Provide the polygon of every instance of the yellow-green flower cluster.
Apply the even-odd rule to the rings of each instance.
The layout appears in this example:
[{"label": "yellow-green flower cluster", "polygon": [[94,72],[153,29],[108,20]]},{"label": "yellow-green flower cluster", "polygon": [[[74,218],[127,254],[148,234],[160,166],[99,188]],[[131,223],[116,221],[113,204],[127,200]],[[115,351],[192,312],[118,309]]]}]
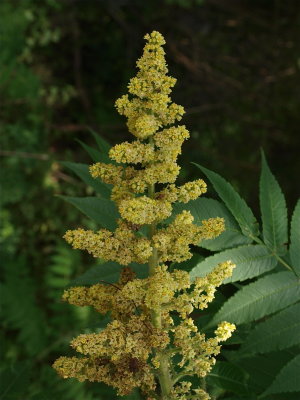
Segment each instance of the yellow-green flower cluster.
[{"label": "yellow-green flower cluster", "polygon": [[200,278],[196,278],[194,283],[196,296],[194,296],[194,303],[197,308],[202,309],[206,308],[209,302],[213,300],[216,289],[225,279],[231,276],[234,268],[235,268],[235,264],[231,263],[229,260],[225,262],[221,263],[210,273],[204,277]]},{"label": "yellow-green flower cluster", "polygon": [[[54,367],[62,377],[101,382],[115,387],[120,395],[128,394],[136,387],[140,388],[148,400],[161,398],[156,385],[163,375],[170,374],[166,381],[177,382],[176,376],[172,381],[169,363],[174,355],[180,356],[181,375],[196,375],[203,378],[210,370],[220,349],[220,342],[229,338],[235,328],[233,324],[222,322],[215,331],[215,337],[207,339],[204,334],[200,333],[189,316],[196,309],[204,309],[213,300],[216,289],[232,272],[234,266],[230,261],[219,264],[210,274],[191,282],[188,272],[180,270],[168,271],[167,262],[180,262],[191,258],[190,245],[198,245],[203,240],[215,238],[224,231],[224,220],[220,218],[211,218],[195,225],[193,215],[188,211],[183,211],[172,218],[173,202],[187,203],[191,200],[195,200],[207,190],[205,182],[200,179],[178,186],[174,185],[180,171],[177,161],[183,143],[190,135],[185,126],[169,126],[181,119],[184,112],[182,107],[172,102],[169,95],[177,80],[169,76],[162,46],[165,42],[161,34],[155,31],[145,36],[147,42],[142,57],[137,61],[138,72],[128,85],[129,95],[123,96],[115,102],[118,112],[126,117],[129,131],[135,136],[135,140],[115,145],[109,152],[110,164],[99,162],[90,167],[91,176],[112,186],[111,199],[117,205],[120,216],[114,233],[104,228],[96,232],[79,228],[65,233],[64,239],[76,249],[85,250],[95,257],[116,262],[126,266],[133,262],[141,264],[149,263],[150,274],[147,278],[137,279],[129,267],[123,268],[119,281],[115,283],[100,282],[89,287],[73,287],[64,292],[63,299],[73,305],[94,307],[101,315],[109,313],[113,321],[98,333],[80,335],[71,342],[72,346],[82,357],[61,357],[54,363]],[[166,398],[171,400],[210,399],[203,389],[192,389],[190,382],[182,382],[169,388]],[[159,191],[154,191],[158,183]]]},{"label": "yellow-green flower cluster", "polygon": [[209,400],[211,399],[209,395],[202,389],[192,389],[192,385],[191,382],[182,381],[173,389],[171,393],[172,399],[177,400],[188,400],[192,399],[203,400]]},{"label": "yellow-green flower cluster", "polygon": [[[165,311],[170,312],[176,311],[183,319],[193,312],[194,308],[203,309],[207,307],[208,303],[212,301],[217,287],[221,285],[222,281],[231,276],[233,269],[235,265],[228,261],[220,264],[209,274],[203,278],[198,278],[193,282],[191,282],[188,272],[181,270],[175,270],[170,273],[166,264],[157,266],[153,275],[143,279],[136,279],[134,273],[128,268],[124,268],[119,282],[113,285],[105,284],[97,284],[90,287],[77,287],[69,289],[64,292],[63,299],[74,305],[83,306],[89,305],[93,307],[102,314],[112,311],[114,317],[122,320],[125,319],[135,311],[137,307],[150,310],[146,313],[150,315],[150,311],[163,307]],[[124,280],[124,273],[129,276]],[[217,335],[222,335],[219,328]]]},{"label": "yellow-green flower cluster", "polygon": [[148,260],[152,253],[151,243],[148,238],[136,236],[134,231],[123,221],[119,221],[119,226],[113,233],[106,229],[102,229],[98,232],[94,232],[90,230],[79,229],[67,231],[64,237],[67,242],[71,244],[74,249],[86,250],[95,257],[101,258],[105,260],[110,260],[115,261],[123,265],[127,265],[133,262],[144,264]]},{"label": "yellow-green flower cluster", "polygon": [[158,200],[152,199],[146,196],[136,198],[123,200],[120,204],[119,209],[121,217],[132,223],[141,225],[146,224],[150,224],[154,221],[160,221],[165,219],[171,215],[172,210],[171,203],[163,200]]},{"label": "yellow-green flower cluster", "polygon": [[103,315],[111,311],[111,317],[123,321],[127,321],[130,316],[136,312],[136,304],[130,299],[123,296],[122,289],[129,282],[134,280],[135,274],[130,268],[126,267],[122,269],[122,270],[119,282],[113,284],[105,283],[101,283],[87,287],[83,286],[73,287],[64,291],[63,300],[73,305],[80,306],[90,306],[94,307],[96,311]]},{"label": "yellow-green flower cluster", "polygon": [[216,237],[224,231],[224,220],[221,218],[212,218],[208,220],[202,221],[202,225],[200,226],[193,224],[194,219],[190,212],[184,210],[183,212],[177,215],[172,223],[167,228],[161,229],[152,237],[154,247],[157,249],[160,262],[172,261],[181,262],[190,258],[191,258],[192,254],[190,251],[190,244],[198,245],[201,240]]},{"label": "yellow-green flower cluster", "polygon": [[127,142],[122,143],[115,146],[110,150],[109,154],[110,158],[120,163],[130,163],[134,164],[141,163],[147,163],[153,160],[155,155],[153,145],[149,144],[145,144],[137,140],[131,143]]},{"label": "yellow-green flower cluster", "polygon": [[205,182],[201,179],[189,182],[177,188],[173,183],[169,185],[155,195],[158,198],[164,199],[172,203],[177,202],[175,201],[186,203],[192,200],[196,199],[207,191],[207,186]]},{"label": "yellow-green flower cluster", "polygon": [[130,94],[136,96],[131,100],[127,94],[116,101],[116,106],[119,113],[126,116],[128,120],[127,125],[130,132],[134,135],[143,140],[152,135],[162,126],[172,124],[177,120],[181,119],[184,112],[183,107],[173,103],[168,95],[176,82],[175,79],[166,75],[168,71],[164,56],[165,54],[162,46],[165,42],[161,34],[157,32],[153,32],[145,36],[147,43],[144,49],[143,56],[138,60],[137,65],[139,69],[137,76],[131,79],[128,88]]},{"label": "yellow-green flower cluster", "polygon": [[55,361],[54,367],[63,378],[76,378],[81,381],[87,380],[92,381],[100,381],[110,385],[118,389],[118,395],[124,395],[130,393],[134,387],[141,387],[143,391],[155,390],[155,379],[150,367],[146,362],[153,349],[162,349],[168,345],[169,341],[168,335],[162,331],[158,330],[151,326],[148,318],[144,315],[140,316],[132,315],[130,319],[125,323],[118,320],[113,321],[107,325],[106,329],[99,333],[91,334],[83,334],[72,340],[71,345],[75,350],[87,357],[78,358],[74,357],[62,357]]},{"label": "yellow-green flower cluster", "polygon": [[123,167],[114,165],[115,164],[96,163],[90,167],[90,172],[93,178],[99,178],[104,182],[108,184],[112,184],[115,185],[121,182],[121,176],[123,175],[124,171]]},{"label": "yellow-green flower cluster", "polygon": [[[192,319],[188,318],[172,329],[174,333],[174,345],[179,349],[177,353],[182,357],[178,365],[186,372],[186,374],[192,373],[201,378],[205,377],[210,371],[216,361],[215,356],[219,354],[220,350],[219,342],[223,339],[224,335],[217,335],[213,338],[206,339],[204,334],[199,333],[197,328],[194,324]],[[227,333],[227,338],[230,337],[235,328],[233,324],[223,322],[220,328],[221,332],[224,328]],[[215,332],[218,332],[219,327]]]},{"label": "yellow-green flower cluster", "polygon": [[[208,302],[213,300],[213,294],[216,287],[231,274],[234,265],[229,262],[220,264],[205,278],[198,279],[194,282],[190,282],[189,274],[182,270],[175,270],[169,273],[166,265],[157,266],[155,274],[144,279],[136,279],[134,273],[128,268],[123,269],[119,282],[115,284],[97,284],[90,287],[77,287],[69,289],[64,292],[63,299],[74,305],[83,306],[90,305],[103,315],[110,311],[114,320],[102,332],[95,334],[84,334],[79,336],[71,342],[72,347],[77,351],[88,357],[79,359],[62,357],[53,365],[63,377],[75,377],[80,380],[86,379],[106,382],[118,389],[120,394],[125,394],[134,387],[146,387],[145,376],[150,387],[154,389],[154,376],[147,362],[148,358],[152,355],[152,367],[157,370],[160,365],[160,358],[154,355],[154,350],[164,349],[171,344],[174,350],[173,354],[180,354],[181,358],[179,365],[188,375],[192,372],[201,377],[205,376],[210,370],[215,361],[214,356],[218,354],[220,350],[219,342],[228,339],[235,328],[233,324],[222,322],[215,331],[216,337],[205,340],[205,335],[199,333],[191,318],[186,317],[196,308],[205,308]],[[117,369],[121,366],[128,369],[133,354],[136,363],[143,366],[139,371],[140,380],[134,381],[136,377],[133,371],[126,379],[127,384],[117,379],[111,380],[111,369]],[[156,328],[152,325],[150,317],[152,312],[164,309],[165,318],[162,328]],[[175,327],[171,315],[175,311],[181,316],[182,322]],[[143,310],[142,315],[135,315],[137,309]],[[172,343],[169,335],[168,331],[173,332]],[[210,293],[203,296],[203,292]],[[129,361],[128,366],[124,361]]]}]

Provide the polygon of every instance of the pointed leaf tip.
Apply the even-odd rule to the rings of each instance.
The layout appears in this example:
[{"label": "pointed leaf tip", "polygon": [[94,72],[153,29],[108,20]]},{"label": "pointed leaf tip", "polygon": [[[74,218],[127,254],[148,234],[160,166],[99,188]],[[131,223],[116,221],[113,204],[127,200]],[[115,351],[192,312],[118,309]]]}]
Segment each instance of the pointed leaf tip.
[{"label": "pointed leaf tip", "polygon": [[207,177],[211,182],[214,188],[227,207],[235,218],[239,225],[244,235],[252,237],[258,235],[258,223],[252,211],[246,203],[234,189],[231,184],[222,177],[216,173],[198,164],[194,163]]}]

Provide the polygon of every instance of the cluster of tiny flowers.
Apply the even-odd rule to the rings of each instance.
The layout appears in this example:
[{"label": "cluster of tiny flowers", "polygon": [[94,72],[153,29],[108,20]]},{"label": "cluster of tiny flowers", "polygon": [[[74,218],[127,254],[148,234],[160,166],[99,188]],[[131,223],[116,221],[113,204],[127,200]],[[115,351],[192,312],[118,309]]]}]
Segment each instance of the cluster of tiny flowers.
[{"label": "cluster of tiny flowers", "polygon": [[121,217],[132,223],[141,225],[146,224],[150,224],[154,221],[160,221],[165,219],[171,215],[172,209],[171,203],[161,200],[152,199],[146,196],[141,196],[141,197],[130,199],[126,199],[121,202],[119,209]]},{"label": "cluster of tiny flowers", "polygon": [[[180,360],[174,371],[180,368],[180,376],[195,375],[202,378],[210,371],[220,350],[220,342],[229,338],[236,327],[224,321],[217,327],[214,338],[206,338],[204,334],[200,333],[189,316],[196,309],[204,310],[213,299],[217,287],[232,274],[234,265],[229,261],[220,264],[208,275],[191,282],[188,272],[176,269],[169,273],[166,262],[181,262],[191,257],[190,245],[198,245],[202,240],[213,239],[224,231],[224,220],[220,218],[211,218],[195,225],[193,216],[188,210],[172,216],[174,202],[187,203],[191,200],[195,200],[207,191],[205,182],[200,179],[178,186],[174,185],[180,171],[177,161],[183,142],[190,136],[185,126],[169,126],[181,119],[184,112],[182,107],[172,102],[169,95],[177,80],[169,76],[162,46],[165,42],[161,34],[155,31],[144,37],[147,41],[142,57],[137,62],[138,72],[128,85],[129,93],[116,101],[116,107],[119,113],[127,118],[128,129],[135,137],[134,141],[115,145],[109,152],[110,164],[99,162],[90,167],[91,176],[112,186],[111,199],[116,203],[120,215],[115,232],[103,228],[96,232],[79,228],[67,231],[63,238],[76,249],[85,250],[96,258],[114,261],[124,266],[119,281],[114,283],[100,282],[89,287],[81,286],[68,289],[63,293],[63,300],[77,306],[90,306],[103,315],[110,314],[112,320],[100,333],[83,334],[72,340],[71,347],[82,355],[78,357],[60,357],[53,366],[63,378],[75,378],[80,381],[103,382],[117,389],[119,395],[127,395],[135,388],[139,388],[148,400],[160,399],[157,383],[161,374],[161,368],[166,368],[163,354],[170,354],[169,363],[175,355]],[[174,384],[167,395],[169,400],[209,399],[209,395],[202,389],[193,389],[188,381]],[[128,265],[132,263],[149,264],[151,273],[147,278],[139,279]],[[160,184],[159,191],[155,192],[156,184]]]},{"label": "cluster of tiny flowers", "polygon": [[110,150],[109,154],[110,158],[114,160],[119,163],[127,163],[134,164],[143,163],[147,163],[154,160],[155,155],[153,146],[149,144],[145,144],[137,140],[131,143],[127,142],[122,143],[115,146]]},{"label": "cluster of tiny flowers", "polygon": [[134,232],[131,225],[126,224],[124,221],[119,221],[119,227],[113,232],[106,229],[102,229],[97,232],[82,229],[68,230],[64,236],[65,240],[72,245],[74,249],[86,250],[95,257],[118,262],[122,265],[127,265],[133,262],[144,264],[148,260],[152,253],[151,241],[144,237],[138,237]]},{"label": "cluster of tiny flowers", "polygon": [[96,311],[103,315],[111,311],[111,317],[125,322],[136,310],[136,304],[130,299],[125,298],[122,292],[124,286],[135,279],[135,274],[129,267],[123,267],[119,281],[114,284],[100,283],[87,287],[83,286],[73,287],[64,291],[63,300],[73,305],[80,306],[90,306],[94,307]]},{"label": "cluster of tiny flowers", "polygon": [[[172,399],[177,400],[189,400],[193,399],[202,400],[210,400],[210,397],[204,390],[200,389],[192,389],[192,385],[190,382],[182,381],[173,389],[171,395],[172,395]],[[195,394],[191,394],[191,392],[193,393]]]},{"label": "cluster of tiny flowers", "polygon": [[191,200],[195,200],[196,199],[207,191],[207,186],[205,182],[201,179],[189,182],[177,188],[173,183],[169,185],[155,195],[158,198],[164,199],[172,203],[176,202],[176,201],[180,202],[187,203]]},{"label": "cluster of tiny flowers", "polygon": [[[205,279],[200,286],[199,280],[191,283],[188,272],[181,270],[175,270],[169,273],[165,264],[156,267],[155,274],[144,279],[136,279],[133,271],[129,268],[124,268],[119,281],[115,284],[97,284],[90,287],[73,287],[64,292],[63,299],[71,304],[79,306],[93,306],[101,315],[110,312],[114,319],[104,330],[96,334],[84,334],[79,336],[70,343],[73,348],[87,357],[83,358],[73,358],[62,357],[55,362],[54,367],[62,377],[74,377],[80,380],[102,381],[116,387],[121,395],[129,393],[133,387],[140,387],[146,392],[155,388],[153,369],[158,369],[160,365],[159,358],[154,356],[154,351],[158,349],[173,348],[173,354],[178,354],[182,357],[179,365],[188,375],[192,373],[203,378],[211,369],[215,362],[215,357],[220,351],[219,342],[226,340],[230,337],[235,328],[233,324],[222,322],[215,331],[215,338],[206,339],[204,334],[199,333],[197,328],[188,316],[195,308],[205,309],[208,302],[213,300],[212,292],[231,274],[234,266],[231,262],[220,263]],[[161,329],[153,327],[150,320],[151,312],[163,308],[165,313],[164,324]],[[111,371],[118,371],[121,366],[127,370],[126,379],[118,379]],[[176,311],[183,320],[175,327],[171,315]],[[132,362],[138,365],[137,371],[129,369]],[[134,315],[137,309],[143,310],[142,315]],[[150,355],[152,359],[151,364],[147,363]],[[172,341],[168,333],[172,331]],[[210,295],[203,295],[204,291]],[[180,399],[185,397],[173,397]]]},{"label": "cluster of tiny flowers", "polygon": [[[186,318],[178,325],[172,329],[174,333],[173,345],[178,349],[177,354],[181,355],[181,361],[177,364],[188,374],[194,374],[201,378],[205,377],[211,370],[216,361],[215,357],[220,353],[221,346],[220,348],[219,342],[223,341],[224,335],[218,336],[218,328],[215,333],[217,333],[215,337],[206,339],[205,334],[200,333],[191,318]],[[223,321],[221,331],[224,327],[228,333],[227,339],[232,333],[235,329],[234,325]]]},{"label": "cluster of tiny flowers", "polygon": [[160,262],[172,261],[175,262],[181,262],[191,258],[192,254],[190,251],[190,244],[198,245],[201,240],[213,238],[217,236],[224,231],[224,220],[221,218],[210,218],[212,219],[202,221],[202,225],[198,226],[193,223],[194,219],[190,212],[184,210],[183,212],[177,215],[172,223],[170,223],[168,227],[161,229],[153,236],[153,246],[157,249]]},{"label": "cluster of tiny flowers", "polygon": [[155,328],[151,326],[149,321],[144,315],[140,316],[132,315],[127,322],[122,322],[118,320],[113,320],[104,330],[99,333],[80,335],[71,342],[71,346],[78,352],[83,354],[85,357],[77,358],[62,357],[55,361],[54,367],[63,378],[75,378],[81,381],[87,380],[92,381],[100,381],[116,388],[119,395],[125,395],[131,392],[133,388],[138,387],[147,392],[155,389],[155,379],[147,360],[153,349],[164,348],[168,343],[168,336],[162,332],[156,332]]}]

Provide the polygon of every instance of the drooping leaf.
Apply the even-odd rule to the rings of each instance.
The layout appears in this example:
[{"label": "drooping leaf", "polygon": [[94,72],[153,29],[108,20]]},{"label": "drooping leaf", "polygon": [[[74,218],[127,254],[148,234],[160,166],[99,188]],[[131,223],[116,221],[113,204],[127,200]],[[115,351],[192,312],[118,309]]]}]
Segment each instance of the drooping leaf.
[{"label": "drooping leaf", "polygon": [[108,154],[111,147],[111,146],[107,141],[94,131],[90,128],[89,130],[96,142],[98,148],[95,148],[90,146],[78,139],[77,140],[90,156],[94,162],[113,163],[113,164],[117,163],[115,161],[110,159]]},{"label": "drooping leaf", "polygon": [[241,246],[236,248],[223,251],[207,258],[196,265],[190,272],[191,279],[204,276],[213,270],[217,265],[219,263],[229,260],[231,260],[236,266],[231,277],[225,280],[224,283],[242,281],[259,275],[269,271],[275,267],[277,263],[276,259],[269,253],[265,246],[261,245],[248,245],[246,246]]},{"label": "drooping leaf", "polygon": [[90,132],[94,138],[101,152],[101,153],[108,154],[109,151],[111,147],[109,143],[102,137],[92,129],[89,129]]},{"label": "drooping leaf", "polygon": [[102,198],[92,197],[76,197],[62,196],[58,196],[70,203],[76,207],[84,214],[99,224],[102,228],[106,228],[113,231],[116,227],[116,219],[120,218],[117,208],[114,203],[110,200]]},{"label": "drooping leaf", "polygon": [[211,371],[208,375],[207,379],[207,383],[214,386],[227,390],[231,392],[243,395],[248,393],[248,389],[246,383],[246,376],[243,371],[238,367],[231,363],[222,361],[218,361]]},{"label": "drooping leaf", "polygon": [[78,139],[77,140],[84,149],[90,155],[91,159],[95,162],[100,162],[102,159],[102,153],[95,149]]},{"label": "drooping leaf", "polygon": [[281,255],[286,253],[286,247],[288,239],[287,230],[287,223],[288,225],[286,202],[280,187],[277,181],[271,172],[265,158],[264,154],[262,152],[262,168],[260,182],[260,204],[262,216],[263,232],[264,241],[269,248],[276,253]]},{"label": "drooping leaf", "polygon": [[253,213],[246,203],[234,189],[230,183],[216,173],[198,164],[195,164],[207,177],[211,182],[214,188],[227,207],[235,218],[239,225],[244,235],[249,236],[257,235],[258,231],[258,224]]},{"label": "drooping leaf", "polygon": [[177,214],[185,210],[189,210],[194,217],[194,223],[199,225],[203,222],[201,221],[209,218],[220,217],[224,218],[225,222],[225,230],[221,235],[214,239],[205,240],[201,241],[200,246],[213,251],[218,251],[227,248],[250,243],[252,240],[242,234],[238,225],[226,207],[218,201],[213,199],[199,197],[198,199],[191,201],[187,204],[177,203],[174,204],[174,213]]},{"label": "drooping leaf", "polygon": [[114,262],[105,262],[107,263],[100,264],[87,270],[85,273],[71,281],[68,285],[69,286],[92,285],[99,283],[103,281],[110,283],[114,283],[118,281],[122,267],[118,264]]},{"label": "drooping leaf", "polygon": [[298,354],[282,368],[272,383],[267,389],[261,397],[264,397],[269,394],[281,393],[290,392],[300,392],[300,381],[299,377],[300,367],[300,354]]},{"label": "drooping leaf", "polygon": [[292,217],[291,226],[291,239],[289,252],[293,267],[298,276],[300,276],[300,200],[298,200]]},{"label": "drooping leaf", "polygon": [[[68,286],[87,285],[93,285],[99,283],[100,281],[104,281],[110,283],[114,283],[118,281],[121,271],[123,267],[119,264],[115,262],[109,261],[91,268],[82,275],[72,280]],[[137,274],[137,278],[145,278],[147,274],[147,266],[139,264],[133,263],[129,265]]]},{"label": "drooping leaf", "polygon": [[291,347],[300,343],[300,302],[283,310],[277,314],[256,326],[251,332],[242,346],[240,350],[240,354],[247,353],[265,353],[273,351],[276,351]]},{"label": "drooping leaf", "polygon": [[99,180],[101,179],[94,179],[91,175],[89,171],[89,166],[85,164],[76,163],[70,162],[62,162],[61,164],[65,166],[74,172],[79,178],[103,197],[109,199],[111,191],[110,186]]},{"label": "drooping leaf", "polygon": [[289,305],[297,302],[300,298],[300,285],[294,274],[288,271],[283,271],[263,277],[252,283],[244,287],[234,294],[224,305],[209,323],[208,326],[212,326],[224,320],[230,322],[238,324],[257,320],[265,316],[283,309]]}]

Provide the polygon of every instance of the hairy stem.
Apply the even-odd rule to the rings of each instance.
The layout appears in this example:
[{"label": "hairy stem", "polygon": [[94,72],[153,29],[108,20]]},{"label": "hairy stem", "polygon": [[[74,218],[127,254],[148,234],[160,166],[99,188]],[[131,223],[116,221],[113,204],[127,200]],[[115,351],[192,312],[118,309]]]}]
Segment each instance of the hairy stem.
[{"label": "hairy stem", "polygon": [[[160,385],[161,391],[161,400],[167,400],[171,391],[173,385],[171,376],[170,372],[169,361],[169,355],[162,351],[155,353],[158,357],[160,365],[158,371],[158,377]],[[151,319],[153,324],[156,328],[162,328],[162,311],[161,307],[152,311],[151,315]],[[153,276],[155,272],[155,268],[158,264],[158,257],[157,250],[153,247],[152,255],[149,260],[149,276]],[[149,228],[149,239],[151,240],[156,231],[156,224],[152,223]],[[149,197],[153,198],[155,193],[155,186],[150,184],[148,191]]]}]

